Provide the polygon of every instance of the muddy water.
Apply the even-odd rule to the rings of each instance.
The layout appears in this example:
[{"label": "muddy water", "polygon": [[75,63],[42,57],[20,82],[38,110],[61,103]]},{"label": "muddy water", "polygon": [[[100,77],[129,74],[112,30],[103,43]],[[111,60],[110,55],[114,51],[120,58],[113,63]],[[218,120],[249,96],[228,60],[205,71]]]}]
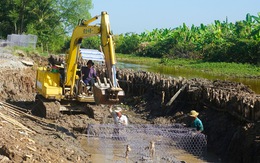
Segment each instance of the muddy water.
[{"label": "muddy water", "polygon": [[[104,162],[113,163],[115,162],[120,163],[127,163],[148,162],[154,162],[167,163],[172,161],[168,161],[170,160],[160,158],[159,156],[155,156],[152,160],[147,156],[142,156],[142,152],[138,154],[133,154],[135,149],[131,149],[133,150],[129,152],[129,158],[125,159],[125,150],[126,142],[117,141],[105,138],[95,138],[91,137],[89,138],[85,138],[81,140],[81,144],[84,149],[89,153],[91,153],[91,156],[90,161],[94,163]],[[170,148],[166,149],[165,148],[165,152],[170,153],[168,157],[175,157],[174,162],[179,162],[183,161],[189,163],[201,163],[208,162],[203,160],[202,160],[186,152],[174,149],[168,149]]]},{"label": "muddy water", "polygon": [[242,83],[245,85],[249,86],[255,93],[260,94],[260,79],[250,78],[241,78],[225,76],[213,75],[209,73],[211,72],[204,72],[193,70],[181,68],[175,69],[177,68],[171,67],[162,66],[158,67],[152,67],[144,65],[133,64],[129,63],[124,63],[120,62],[116,65],[120,68],[128,68],[136,70],[153,72],[167,75],[175,77],[181,76],[187,78],[187,79],[196,78],[203,78],[211,80],[225,80],[237,82]]},{"label": "muddy water", "polygon": [[[82,147],[89,153],[91,153],[91,162],[95,163],[110,162],[130,162],[128,163],[134,162],[130,159],[126,159],[123,155],[124,153],[124,149],[121,149],[115,146],[121,146],[120,145],[121,142],[115,142],[110,145],[114,146],[116,147],[114,148],[110,146],[111,147],[103,147],[105,146],[103,141],[101,139],[97,138],[83,138],[81,142]],[[108,141],[110,141],[109,139]]]}]

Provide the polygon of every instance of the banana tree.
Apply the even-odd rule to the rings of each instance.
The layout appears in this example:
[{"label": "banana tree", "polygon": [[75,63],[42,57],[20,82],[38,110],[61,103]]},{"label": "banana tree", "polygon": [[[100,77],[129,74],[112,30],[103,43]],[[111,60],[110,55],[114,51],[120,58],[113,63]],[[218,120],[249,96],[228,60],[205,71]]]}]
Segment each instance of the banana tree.
[{"label": "banana tree", "polygon": [[255,22],[254,27],[252,30],[251,35],[254,39],[260,41],[260,11],[257,16],[252,16],[252,18],[253,18]]}]

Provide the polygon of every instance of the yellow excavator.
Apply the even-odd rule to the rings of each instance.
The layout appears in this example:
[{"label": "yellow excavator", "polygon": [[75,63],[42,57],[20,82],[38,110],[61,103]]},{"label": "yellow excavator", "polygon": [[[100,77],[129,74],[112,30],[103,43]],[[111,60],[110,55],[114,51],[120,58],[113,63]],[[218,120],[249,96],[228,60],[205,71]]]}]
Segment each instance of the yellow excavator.
[{"label": "yellow excavator", "polygon": [[[66,56],[63,66],[56,65],[59,70],[53,69],[47,67],[39,67],[37,70],[36,83],[37,99],[41,101],[42,106],[34,109],[39,109],[41,116],[51,119],[55,119],[59,116],[59,112],[67,109],[60,104],[61,101],[71,101],[86,102],[100,104],[117,104],[123,99],[124,95],[124,91],[120,87],[117,80],[116,75],[116,68],[115,66],[116,62],[114,44],[111,31],[110,29],[109,16],[106,12],[101,12],[101,15],[93,17],[89,20],[82,20],[75,28],[72,34],[69,52]],[[79,75],[81,71],[78,64],[80,59],[82,58],[80,51],[80,46],[83,39],[89,37],[100,35],[101,43],[101,49],[104,54],[106,71],[104,79],[99,78],[94,85],[92,93],[84,93],[82,87],[86,86],[81,80]],[[89,25],[97,19],[101,19],[101,23],[97,25]]]}]

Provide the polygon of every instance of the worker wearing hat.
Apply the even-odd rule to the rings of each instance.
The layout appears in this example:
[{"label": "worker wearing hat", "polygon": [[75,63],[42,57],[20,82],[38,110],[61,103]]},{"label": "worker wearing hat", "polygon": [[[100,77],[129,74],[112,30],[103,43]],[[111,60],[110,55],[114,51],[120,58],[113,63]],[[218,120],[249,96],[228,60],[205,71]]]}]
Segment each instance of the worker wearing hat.
[{"label": "worker wearing hat", "polygon": [[120,137],[120,130],[124,130],[125,129],[120,126],[127,126],[128,124],[128,120],[127,116],[123,115],[122,116],[122,111],[121,107],[116,107],[116,109],[115,110],[111,109],[113,108],[112,104],[109,109],[110,112],[114,120],[115,126],[113,131],[113,135],[112,138],[116,140],[119,140],[123,138],[122,135]]},{"label": "worker wearing hat", "polygon": [[128,120],[127,116],[126,116],[122,114],[122,110],[121,107],[116,107],[116,108],[113,112],[112,107],[111,105],[110,110],[110,114],[111,112],[112,116],[114,119],[115,124],[123,125],[127,126],[128,124]]},{"label": "worker wearing hat", "polygon": [[206,152],[207,142],[206,134],[202,133],[204,129],[203,126],[202,122],[198,117],[199,113],[197,111],[193,110],[192,109],[188,115],[192,118],[191,128],[192,127],[196,129],[196,132],[189,132],[192,133],[187,135],[183,138],[186,140],[187,140],[191,148],[192,148],[191,153],[195,155],[200,155],[204,152]]},{"label": "worker wearing hat", "polygon": [[193,120],[191,124],[191,127],[196,128],[196,129],[198,132],[202,132],[204,129],[202,122],[198,117],[199,113],[197,111],[193,110],[191,110],[189,114],[189,115]]}]

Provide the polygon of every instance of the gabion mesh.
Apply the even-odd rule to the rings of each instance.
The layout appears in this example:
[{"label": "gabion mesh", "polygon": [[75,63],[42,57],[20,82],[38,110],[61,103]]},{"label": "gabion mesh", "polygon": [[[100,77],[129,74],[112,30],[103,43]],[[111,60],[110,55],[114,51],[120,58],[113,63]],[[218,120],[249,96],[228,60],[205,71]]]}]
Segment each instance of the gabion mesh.
[{"label": "gabion mesh", "polygon": [[[95,148],[100,152],[111,157],[114,155],[121,157],[126,157],[126,156],[132,160],[156,160],[162,162],[163,159],[167,162],[178,162],[176,156],[185,154],[200,158],[206,151],[207,143],[205,135],[200,133],[195,133],[192,129],[183,127],[181,124],[161,125],[145,124],[140,125],[134,124],[127,126],[119,126],[112,124],[97,124],[93,125],[87,125],[88,144],[94,143],[94,139],[98,139],[99,145]],[[131,147],[131,151],[127,151],[127,146]],[[154,142],[154,148],[150,146]]]},{"label": "gabion mesh", "polygon": [[37,36],[35,35],[30,35],[32,34],[27,35],[23,35],[11,34],[12,35],[8,35],[7,40],[10,46],[18,46],[29,47],[36,48],[37,38]]}]

